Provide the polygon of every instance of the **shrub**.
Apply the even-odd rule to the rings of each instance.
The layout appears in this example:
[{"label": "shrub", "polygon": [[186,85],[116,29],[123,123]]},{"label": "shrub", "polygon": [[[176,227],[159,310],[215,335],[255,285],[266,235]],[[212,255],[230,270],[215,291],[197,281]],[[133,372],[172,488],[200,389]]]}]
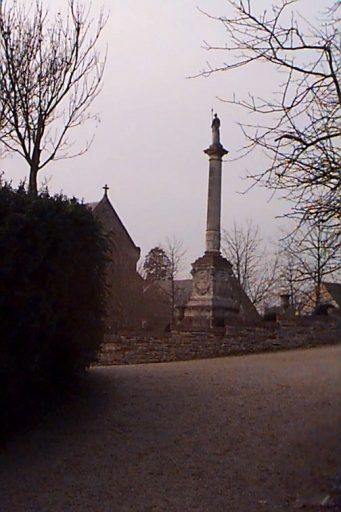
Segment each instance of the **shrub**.
[{"label": "shrub", "polygon": [[5,410],[10,406],[21,407],[39,397],[56,389],[89,365],[95,359],[103,338],[104,329],[106,242],[98,222],[86,206],[73,199],[69,200],[61,195],[51,197],[45,192],[34,198],[30,197],[22,186],[15,190],[5,183],[0,189],[0,326],[1,333],[0,384],[0,396]]}]

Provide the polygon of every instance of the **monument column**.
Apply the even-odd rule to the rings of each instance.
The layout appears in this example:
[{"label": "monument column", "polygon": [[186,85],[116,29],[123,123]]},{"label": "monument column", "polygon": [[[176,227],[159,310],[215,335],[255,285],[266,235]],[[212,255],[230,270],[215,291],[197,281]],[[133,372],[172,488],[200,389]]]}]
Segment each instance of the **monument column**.
[{"label": "monument column", "polygon": [[184,313],[183,325],[187,325],[202,329],[225,325],[227,318],[239,316],[239,301],[236,295],[236,281],[233,275],[231,263],[220,255],[221,217],[221,205],[222,159],[228,152],[220,142],[220,122],[216,113],[211,126],[212,132],[212,144],[204,151],[209,157],[209,171],[206,230],[206,246],[204,255],[196,260],[192,265],[193,286],[191,296]]},{"label": "monument column", "polygon": [[212,123],[212,143],[209,148],[203,151],[209,156],[209,177],[208,188],[207,211],[206,236],[206,253],[220,253],[221,221],[221,194],[222,172],[222,158],[229,152],[220,144],[220,121],[216,113]]}]

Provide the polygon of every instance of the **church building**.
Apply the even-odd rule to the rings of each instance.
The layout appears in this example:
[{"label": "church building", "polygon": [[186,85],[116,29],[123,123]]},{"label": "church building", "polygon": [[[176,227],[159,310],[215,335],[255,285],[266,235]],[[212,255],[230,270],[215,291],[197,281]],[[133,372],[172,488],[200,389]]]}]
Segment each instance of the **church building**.
[{"label": "church building", "polygon": [[136,266],[140,256],[140,248],[136,246],[124,225],[110,201],[108,195],[108,187],[105,185],[103,198],[98,202],[87,204],[91,209],[102,225],[104,232],[108,239],[110,250],[109,259],[107,267],[107,288],[108,292],[107,311],[107,321],[108,331],[112,333],[116,333],[123,330],[132,330],[140,328],[142,319],[143,300],[142,296],[143,286],[143,279],[137,271]]}]

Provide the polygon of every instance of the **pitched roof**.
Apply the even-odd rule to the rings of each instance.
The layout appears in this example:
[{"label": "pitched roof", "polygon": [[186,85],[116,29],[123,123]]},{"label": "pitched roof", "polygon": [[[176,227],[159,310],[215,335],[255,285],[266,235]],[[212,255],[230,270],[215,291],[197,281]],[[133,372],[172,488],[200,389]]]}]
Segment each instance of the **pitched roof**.
[{"label": "pitched roof", "polygon": [[[192,290],[192,279],[174,279],[174,286],[175,304],[178,306],[185,306],[190,298]],[[171,295],[172,291],[172,285],[171,280],[160,280],[153,283],[169,295]]]},{"label": "pitched roof", "polygon": [[[170,279],[151,280],[145,279],[144,280],[145,285],[144,288],[145,292],[151,288],[156,287],[168,293],[172,291],[172,284]],[[192,289],[192,279],[174,279],[174,284],[177,290],[179,290],[186,295],[190,296]]]},{"label": "pitched roof", "polygon": [[340,308],[341,308],[341,283],[335,283],[323,282],[323,284],[327,291]]},{"label": "pitched roof", "polygon": [[108,207],[112,212],[116,219],[116,220],[126,235],[128,239],[135,248],[140,252],[140,248],[136,246],[130,235],[119,216],[114,208],[107,195],[105,192],[102,198],[99,202],[95,202],[87,203],[87,205],[94,213],[96,216],[96,210],[97,210],[102,207]]}]

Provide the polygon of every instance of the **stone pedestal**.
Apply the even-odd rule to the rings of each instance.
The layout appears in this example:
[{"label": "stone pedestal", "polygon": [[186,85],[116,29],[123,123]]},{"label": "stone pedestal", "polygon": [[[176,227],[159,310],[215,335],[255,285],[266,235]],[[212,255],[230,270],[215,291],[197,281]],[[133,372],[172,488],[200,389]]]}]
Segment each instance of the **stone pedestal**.
[{"label": "stone pedestal", "polygon": [[233,317],[237,317],[239,313],[239,301],[234,297],[232,280],[234,279],[232,272],[232,265],[224,258],[220,254],[214,253],[205,253],[205,255],[194,262],[192,266],[193,286],[192,294],[185,311],[185,323],[189,326],[206,329],[225,325],[226,319]]}]

